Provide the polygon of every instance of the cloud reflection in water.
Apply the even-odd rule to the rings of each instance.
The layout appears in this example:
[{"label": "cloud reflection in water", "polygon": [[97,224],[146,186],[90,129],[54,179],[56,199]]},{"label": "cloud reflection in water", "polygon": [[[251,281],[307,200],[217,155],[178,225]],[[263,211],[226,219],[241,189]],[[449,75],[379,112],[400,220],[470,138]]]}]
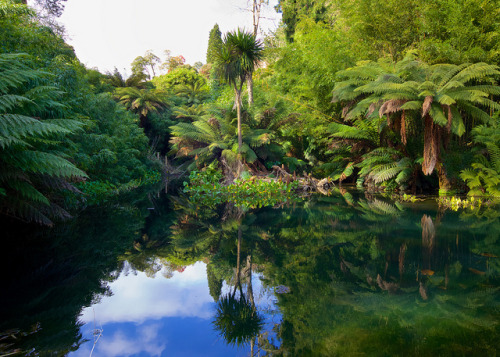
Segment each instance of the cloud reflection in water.
[{"label": "cloud reflection in water", "polygon": [[110,284],[110,288],[113,293],[110,297],[103,297],[99,303],[83,310],[81,318],[82,323],[94,322],[94,310],[96,323],[104,325],[113,322],[130,322],[141,323],[147,320],[169,317],[196,317],[206,319],[211,318],[213,301],[210,295],[206,279],[206,264],[198,262],[186,268],[182,273],[176,272],[171,279],[164,278],[159,272],[154,279],[147,277],[145,273],[139,272],[135,275],[122,275],[115,281]]}]

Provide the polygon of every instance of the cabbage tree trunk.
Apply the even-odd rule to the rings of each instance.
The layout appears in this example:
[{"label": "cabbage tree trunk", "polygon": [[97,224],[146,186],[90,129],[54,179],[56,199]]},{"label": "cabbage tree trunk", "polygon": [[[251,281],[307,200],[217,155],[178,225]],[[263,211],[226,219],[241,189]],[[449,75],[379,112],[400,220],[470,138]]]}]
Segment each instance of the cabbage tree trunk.
[{"label": "cabbage tree trunk", "polygon": [[247,82],[248,100],[248,104],[250,108],[252,106],[254,102],[253,97],[253,79],[252,74],[248,74],[247,78]]}]

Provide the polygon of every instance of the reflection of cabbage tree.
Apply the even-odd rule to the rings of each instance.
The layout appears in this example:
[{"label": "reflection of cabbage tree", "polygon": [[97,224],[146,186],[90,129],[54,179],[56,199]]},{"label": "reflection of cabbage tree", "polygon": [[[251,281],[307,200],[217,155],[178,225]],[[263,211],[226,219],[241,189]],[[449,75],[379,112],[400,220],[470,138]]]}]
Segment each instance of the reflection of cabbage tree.
[{"label": "reflection of cabbage tree", "polygon": [[219,299],[214,321],[214,325],[228,344],[236,345],[240,346],[253,340],[259,333],[263,325],[263,319],[254,308],[250,302],[242,294],[237,297],[233,294],[227,294]]},{"label": "reflection of cabbage tree", "polygon": [[[256,309],[253,297],[253,292],[251,282],[251,264],[247,270],[249,272],[248,300],[244,295],[241,283],[241,267],[240,263],[242,232],[241,224],[238,229],[237,258],[237,263],[235,277],[236,283],[232,292],[220,298],[217,304],[215,318],[213,323],[216,329],[221,332],[222,336],[228,344],[240,346],[248,342],[252,342],[252,348],[254,339],[259,333],[263,325],[263,319]],[[240,295],[236,296],[237,288]],[[251,256],[247,261],[251,263]]]}]

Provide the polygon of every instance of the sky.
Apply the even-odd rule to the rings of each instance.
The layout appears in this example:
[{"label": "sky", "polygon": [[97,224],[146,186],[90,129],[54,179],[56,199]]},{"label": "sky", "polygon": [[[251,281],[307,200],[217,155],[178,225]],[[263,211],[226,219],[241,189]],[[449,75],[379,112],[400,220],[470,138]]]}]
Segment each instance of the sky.
[{"label": "sky", "polygon": [[[66,42],[73,46],[80,61],[90,68],[97,68],[102,72],[113,71],[115,67],[126,76],[130,74],[130,64],[137,56],[144,55],[147,50],[151,50],[163,60],[165,50],[170,50],[172,56],[183,55],[187,63],[206,62],[206,53],[210,31],[217,22],[222,33],[240,28],[252,30],[252,13],[248,11],[250,4],[247,0],[68,0],[63,14],[58,21],[66,27]],[[261,20],[261,31],[275,30],[278,26],[280,15],[273,9],[278,0],[271,0]]]},{"label": "sky", "polygon": [[[84,308],[79,319],[84,325],[80,331],[89,342],[83,344],[77,351],[70,353],[68,357],[88,357],[93,347],[94,329],[100,329],[102,334],[97,341],[92,355],[97,357],[102,356],[110,357],[127,356],[218,356],[249,356],[249,345],[238,348],[226,344],[219,332],[214,329],[213,322],[216,308],[214,300],[210,295],[205,262],[197,262],[181,271],[174,271],[172,275],[166,278],[163,271],[158,272],[151,277],[142,272],[132,272],[125,269],[116,280],[108,284],[111,294],[100,298],[92,306]],[[266,324],[263,329],[270,331],[282,318],[275,305],[277,301],[272,289],[263,287],[260,274],[253,273],[252,280],[255,302],[259,311],[265,316]],[[226,294],[232,289],[225,284],[222,289],[222,294]]]}]

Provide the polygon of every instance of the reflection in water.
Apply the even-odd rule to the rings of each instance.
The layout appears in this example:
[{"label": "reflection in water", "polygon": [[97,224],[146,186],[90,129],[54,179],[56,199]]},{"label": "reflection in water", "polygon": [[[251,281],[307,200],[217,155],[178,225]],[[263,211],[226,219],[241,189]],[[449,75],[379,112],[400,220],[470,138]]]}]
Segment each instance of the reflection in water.
[{"label": "reflection in water", "polygon": [[125,210],[115,207],[106,212],[84,212],[81,218],[50,233],[40,245],[32,244],[33,253],[9,241],[9,254],[5,262],[7,292],[1,303],[17,313],[2,312],[2,331],[14,328],[27,331],[38,322],[41,331],[26,337],[20,348],[40,353],[88,355],[92,347],[91,339],[94,322],[103,327],[103,335],[97,344],[93,356],[166,355],[271,355],[450,356],[495,355],[500,347],[500,306],[499,302],[500,258],[500,212],[495,209],[478,209],[461,212],[441,212],[431,203],[404,204],[347,191],[329,197],[315,197],[306,202],[279,209],[267,208],[245,212],[229,205],[213,209],[198,207],[182,197],[157,205],[154,212],[136,208]]},{"label": "reflection in water", "polygon": [[[257,311],[253,295],[252,276],[252,256],[248,254],[246,270],[247,284],[248,288],[247,293],[248,297],[244,295],[241,280],[241,258],[242,228],[240,224],[238,228],[237,253],[237,258],[235,278],[236,282],[232,292],[225,295],[218,300],[214,323],[215,328],[220,331],[221,335],[228,344],[240,346],[251,341],[251,353],[253,356],[253,348],[254,340],[260,331],[263,325],[263,319]],[[239,296],[235,296],[238,288]]]},{"label": "reflection in water", "polygon": [[147,320],[156,320],[167,317],[195,317],[205,319],[211,318],[210,305],[212,299],[209,294],[206,282],[206,267],[204,263],[200,262],[186,268],[181,274],[177,272],[168,280],[163,278],[162,274],[158,274],[158,278],[148,277],[144,272],[137,272],[133,274],[123,274],[115,281],[108,286],[114,295],[103,297],[99,303],[83,310],[80,320],[86,323],[96,322],[103,325],[111,323],[131,322],[141,323]]}]

